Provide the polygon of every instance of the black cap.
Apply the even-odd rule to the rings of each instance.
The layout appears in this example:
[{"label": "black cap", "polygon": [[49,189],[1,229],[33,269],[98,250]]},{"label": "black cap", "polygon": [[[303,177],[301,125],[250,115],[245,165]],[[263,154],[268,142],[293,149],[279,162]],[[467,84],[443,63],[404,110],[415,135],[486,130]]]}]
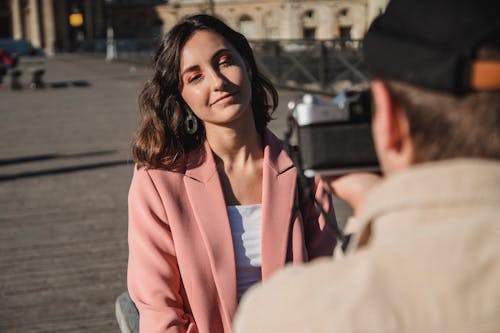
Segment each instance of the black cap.
[{"label": "black cap", "polygon": [[[365,37],[363,45],[365,61],[372,74],[378,77],[400,80],[429,89],[460,94],[476,89],[471,82],[476,73],[470,72],[475,68],[474,61],[478,47],[487,42],[500,46],[500,0],[391,0],[388,5],[385,12],[374,20]],[[495,75],[494,82],[500,82],[500,67],[494,67]],[[485,72],[491,76],[491,66]]]}]

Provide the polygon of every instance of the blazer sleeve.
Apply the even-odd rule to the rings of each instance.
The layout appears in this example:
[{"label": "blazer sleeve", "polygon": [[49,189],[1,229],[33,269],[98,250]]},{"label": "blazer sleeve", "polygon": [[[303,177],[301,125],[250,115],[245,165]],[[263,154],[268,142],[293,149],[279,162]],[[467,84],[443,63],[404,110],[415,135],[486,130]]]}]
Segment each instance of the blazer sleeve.
[{"label": "blazer sleeve", "polygon": [[191,314],[186,311],[187,306],[183,296],[184,292],[180,275],[171,231],[163,204],[156,188],[147,170],[135,168],[134,174],[128,196],[129,212],[129,226],[128,231],[129,253],[127,281],[130,295],[139,310],[140,318],[140,332],[149,333],[198,332],[197,327]]},{"label": "blazer sleeve", "polygon": [[[307,249],[309,260],[311,260],[323,256],[332,256],[336,243],[336,238],[334,233],[332,227],[328,225],[324,215],[319,213],[312,200],[308,200],[306,207],[302,211],[304,219],[305,244]],[[320,178],[315,178],[313,183],[311,182],[316,199],[322,206],[324,210],[331,220],[336,222],[336,218],[331,195],[324,189]]]}]

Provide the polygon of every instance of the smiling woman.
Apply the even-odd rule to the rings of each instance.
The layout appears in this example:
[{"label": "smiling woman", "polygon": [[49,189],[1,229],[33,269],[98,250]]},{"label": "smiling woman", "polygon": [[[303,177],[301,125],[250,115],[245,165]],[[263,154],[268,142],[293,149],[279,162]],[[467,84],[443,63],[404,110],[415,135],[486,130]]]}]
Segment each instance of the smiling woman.
[{"label": "smiling woman", "polygon": [[[299,263],[332,253],[335,241],[333,234],[316,212],[312,199],[299,204],[296,183],[297,172],[290,158],[282,148],[281,142],[266,128],[278,100],[277,93],[271,83],[258,71],[251,48],[244,36],[231,29],[218,19],[204,14],[185,18],[165,36],[156,54],[154,77],[146,83],[140,98],[141,123],[133,143],[133,154],[136,166],[129,194],[129,253],[128,286],[130,294],[140,313],[140,327],[142,332],[231,332],[231,322],[240,299],[249,287],[266,279],[288,262]],[[317,198],[322,201],[329,214],[334,214],[330,199],[316,181]]]},{"label": "smiling woman", "polygon": [[251,96],[250,70],[236,49],[220,35],[211,31],[197,31],[188,39],[181,52],[181,75],[180,90],[183,100],[202,122],[206,128],[207,135],[213,131],[217,131],[216,127],[223,126],[231,128],[236,131],[245,130],[256,133],[255,129],[246,125],[254,123],[250,102]]},{"label": "smiling woman", "polygon": [[[142,120],[133,145],[132,153],[139,166],[151,168],[165,168],[170,169],[183,165],[186,154],[202,144],[205,139],[205,127],[199,122],[198,130],[194,135],[187,133],[185,123],[190,114],[186,104],[181,95],[184,76],[181,70],[181,52],[184,51],[185,44],[199,33],[210,33],[224,39],[224,44],[229,44],[232,50],[239,59],[243,59],[251,77],[251,99],[250,104],[254,117],[255,128],[262,137],[271,118],[270,113],[276,108],[278,101],[278,94],[269,80],[261,74],[256,65],[252,50],[245,37],[237,32],[231,29],[218,19],[207,15],[198,15],[187,18],[172,28],[162,41],[154,60],[154,75],[146,84],[140,96],[140,105]],[[202,47],[193,48],[201,51]]]}]

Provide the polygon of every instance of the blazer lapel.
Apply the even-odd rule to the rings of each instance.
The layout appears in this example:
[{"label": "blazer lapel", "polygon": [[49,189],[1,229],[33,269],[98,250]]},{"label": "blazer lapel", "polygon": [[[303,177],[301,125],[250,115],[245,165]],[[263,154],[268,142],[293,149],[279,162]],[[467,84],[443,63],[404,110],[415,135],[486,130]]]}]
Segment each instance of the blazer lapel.
[{"label": "blazer lapel", "polygon": [[[187,170],[184,181],[189,199],[206,247],[215,283],[224,311],[223,315],[230,326],[232,318],[229,314],[234,314],[237,304],[235,258],[231,230],[224,198],[212,152],[210,146],[205,141],[205,159],[199,165]],[[190,157],[200,158],[194,152]]]},{"label": "blazer lapel", "polygon": [[263,208],[262,215],[262,276],[263,280],[267,279],[272,273],[281,268],[285,265],[288,244],[289,232],[295,196],[296,176],[296,171],[293,162],[283,149],[280,141],[269,131],[267,131],[265,140],[263,172],[262,197]]}]

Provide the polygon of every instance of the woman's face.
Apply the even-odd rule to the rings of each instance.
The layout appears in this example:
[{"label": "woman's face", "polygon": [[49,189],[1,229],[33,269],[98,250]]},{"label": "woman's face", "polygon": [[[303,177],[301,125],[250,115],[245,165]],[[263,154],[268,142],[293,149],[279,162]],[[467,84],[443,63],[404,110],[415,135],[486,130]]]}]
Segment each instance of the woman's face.
[{"label": "woman's face", "polygon": [[251,87],[250,76],[244,60],[233,46],[220,35],[208,30],[201,30],[195,32],[188,40],[181,51],[180,58],[180,88],[181,96],[194,113],[204,122],[206,128],[212,125],[218,125],[229,126],[237,120],[245,119],[242,115],[252,117],[250,104],[251,98]]}]

